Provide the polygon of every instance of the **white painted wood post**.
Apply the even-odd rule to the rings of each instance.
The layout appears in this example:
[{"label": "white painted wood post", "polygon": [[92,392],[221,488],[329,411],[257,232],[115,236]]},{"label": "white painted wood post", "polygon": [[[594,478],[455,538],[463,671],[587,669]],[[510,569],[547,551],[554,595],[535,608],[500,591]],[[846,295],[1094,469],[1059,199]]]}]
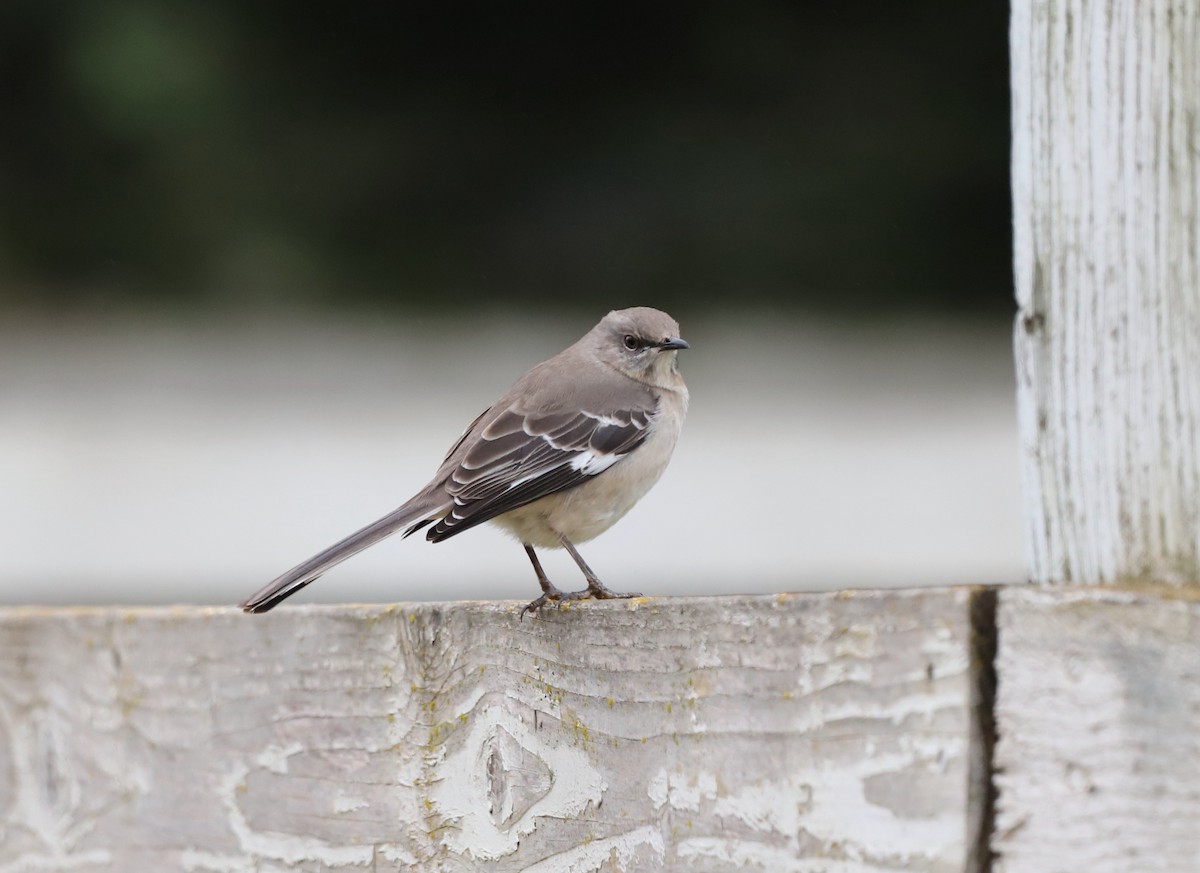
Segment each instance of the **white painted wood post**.
[{"label": "white painted wood post", "polygon": [[1015,335],[1030,578],[1035,582],[1093,584],[1101,587],[1051,585],[1001,591],[998,597],[995,720],[994,873],[1115,873],[1200,870],[1200,774],[1196,738],[1200,733],[1200,600],[1200,265],[1200,5],[1190,0],[1014,0],[1011,33],[1013,92],[1013,180],[1016,284],[1019,309]]},{"label": "white painted wood post", "polygon": [[1015,280],[1019,310],[1015,334],[1029,577],[1040,582],[1111,583],[1135,578],[1200,585],[1200,228],[1200,5],[1192,0],[1014,0],[1011,27]]},{"label": "white painted wood post", "polygon": [[991,873],[1182,873],[1200,870],[1200,681],[1200,603],[1191,595],[1103,588],[1029,586],[1001,591],[997,615],[998,635],[995,782],[998,793],[992,849],[996,857]]}]

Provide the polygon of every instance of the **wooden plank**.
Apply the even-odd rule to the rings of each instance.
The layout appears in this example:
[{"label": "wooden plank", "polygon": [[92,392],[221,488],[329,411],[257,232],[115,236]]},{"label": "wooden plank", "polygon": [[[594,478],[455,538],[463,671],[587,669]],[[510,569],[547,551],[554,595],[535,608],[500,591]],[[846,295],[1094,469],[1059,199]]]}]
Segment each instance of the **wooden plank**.
[{"label": "wooden plank", "polygon": [[1175,0],[1013,0],[1011,29],[1015,280],[1018,307],[1015,341],[1029,577],[1038,582],[1112,583],[1134,578],[1200,585],[1200,341],[1200,249],[1196,229],[1200,191],[1200,4]]},{"label": "wooden plank", "polygon": [[1174,592],[1159,594],[1110,590],[1015,588],[1000,592],[997,623],[999,633],[996,770],[997,797],[995,849],[997,873],[1140,873],[1200,870],[1200,663],[1200,603]]},{"label": "wooden plank", "polygon": [[983,776],[971,754],[979,702],[971,667],[973,589],[653,600],[589,604],[519,622],[516,604],[293,607],[255,618],[227,609],[7,609],[0,615],[0,870],[130,871],[405,870],[635,871],[688,869],[862,873],[971,870]]}]

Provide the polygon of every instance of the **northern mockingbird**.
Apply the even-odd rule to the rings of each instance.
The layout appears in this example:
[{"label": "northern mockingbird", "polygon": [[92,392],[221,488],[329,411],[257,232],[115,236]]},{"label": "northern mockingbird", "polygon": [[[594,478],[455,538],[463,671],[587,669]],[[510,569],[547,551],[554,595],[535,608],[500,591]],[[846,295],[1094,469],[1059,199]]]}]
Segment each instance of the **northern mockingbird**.
[{"label": "northern mockingbird", "polygon": [[[610,312],[578,342],[524,374],[502,397],[478,416],[450,449],[432,481],[400,507],[278,577],[239,605],[248,612],[265,612],[342,561],[404,528],[406,536],[430,524],[427,539],[436,543],[490,520],[519,539],[531,561],[543,594],[521,611],[534,613],[547,603],[578,599],[635,597],[607,590],[580,555],[575,545],[598,536],[623,517],[660,477],[672,455],[688,406],[688,392],[676,365],[676,351],[690,347],[679,336],[678,323],[658,309],[639,307]],[[584,574],[587,589],[563,594],[548,579],[533,548],[565,548]]]}]

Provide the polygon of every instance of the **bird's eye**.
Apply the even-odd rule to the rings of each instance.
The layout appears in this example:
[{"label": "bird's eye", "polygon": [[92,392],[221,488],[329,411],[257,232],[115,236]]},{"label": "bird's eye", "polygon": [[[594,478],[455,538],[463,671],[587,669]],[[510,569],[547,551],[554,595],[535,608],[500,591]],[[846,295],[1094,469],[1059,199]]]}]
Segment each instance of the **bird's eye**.
[{"label": "bird's eye", "polygon": [[638,339],[632,335],[625,335],[623,338],[623,343],[626,349],[633,351],[640,347],[640,343]]}]

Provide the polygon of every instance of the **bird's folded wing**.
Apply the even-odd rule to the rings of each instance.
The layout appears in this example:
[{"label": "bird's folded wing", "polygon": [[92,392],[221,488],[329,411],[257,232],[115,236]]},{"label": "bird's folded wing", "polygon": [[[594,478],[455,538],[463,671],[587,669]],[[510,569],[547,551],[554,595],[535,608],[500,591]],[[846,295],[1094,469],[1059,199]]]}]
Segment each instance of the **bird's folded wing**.
[{"label": "bird's folded wing", "polygon": [[568,489],[604,472],[642,444],[647,435],[654,408],[620,410],[603,414],[585,411],[522,414],[510,408],[490,422],[450,475],[444,488],[454,501],[450,512],[430,529],[428,539],[436,542],[552,493]]}]

